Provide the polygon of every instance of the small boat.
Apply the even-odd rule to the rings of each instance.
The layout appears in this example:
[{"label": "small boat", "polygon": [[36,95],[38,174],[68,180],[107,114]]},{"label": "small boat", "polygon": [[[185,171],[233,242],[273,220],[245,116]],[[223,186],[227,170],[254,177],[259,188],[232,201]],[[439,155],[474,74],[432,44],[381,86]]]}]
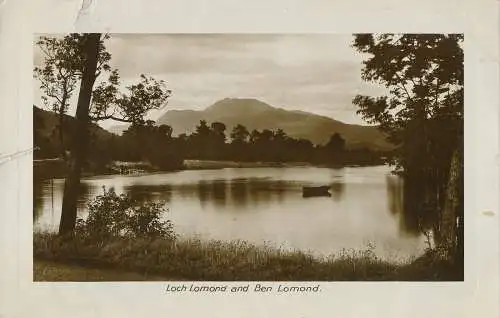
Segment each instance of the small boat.
[{"label": "small boat", "polygon": [[319,186],[315,187],[303,187],[303,197],[307,197],[326,196],[331,196],[331,193],[329,192],[330,188],[330,186]]}]

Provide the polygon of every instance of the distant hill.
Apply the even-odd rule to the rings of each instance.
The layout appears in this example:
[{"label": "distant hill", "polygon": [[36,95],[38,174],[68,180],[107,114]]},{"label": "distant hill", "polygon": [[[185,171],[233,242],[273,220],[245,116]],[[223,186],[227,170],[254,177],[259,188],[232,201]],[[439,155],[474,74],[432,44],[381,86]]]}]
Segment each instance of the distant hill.
[{"label": "distant hill", "polygon": [[[305,138],[316,144],[325,144],[333,133],[340,133],[346,141],[347,148],[367,148],[373,150],[388,150],[394,147],[386,141],[384,136],[375,126],[367,126],[347,124],[328,117],[301,111],[290,111],[275,107],[255,99],[226,98],[201,111],[187,110],[169,110],[158,119],[156,123],[170,125],[173,129],[174,136],[183,133],[191,134],[202,119],[210,123],[217,121],[225,124],[229,133],[236,124],[242,124],[250,131],[254,129],[260,130],[267,129],[276,129],[280,128],[288,135],[295,138]],[[120,127],[115,127],[114,131],[120,131]]]},{"label": "distant hill", "polygon": [[[39,154],[43,157],[50,157],[59,156],[60,152],[58,129],[59,122],[58,115],[53,112],[44,110],[33,105],[34,135],[35,146],[37,146],[42,149],[36,151],[35,155]],[[96,144],[102,145],[110,139],[117,136],[102,128],[96,124],[92,124],[89,132]],[[68,140],[70,137],[70,132],[73,128],[75,124],[75,118],[66,114],[64,117],[65,129],[64,137],[66,147],[68,147]]]}]

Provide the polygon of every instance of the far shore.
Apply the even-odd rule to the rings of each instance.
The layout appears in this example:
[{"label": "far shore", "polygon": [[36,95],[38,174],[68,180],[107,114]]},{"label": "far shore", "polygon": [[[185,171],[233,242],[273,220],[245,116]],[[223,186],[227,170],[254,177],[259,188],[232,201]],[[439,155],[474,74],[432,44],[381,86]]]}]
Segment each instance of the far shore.
[{"label": "far shore", "polygon": [[[88,177],[103,175],[112,175],[116,174],[129,175],[136,175],[150,173],[172,172],[186,170],[203,170],[233,168],[262,168],[266,167],[275,168],[300,167],[319,167],[336,168],[370,166],[380,166],[380,164],[366,165],[324,165],[320,165],[307,162],[249,162],[237,161],[215,160],[205,160],[185,159],[182,167],[175,169],[159,169],[146,162],[123,162],[115,161],[108,168],[91,171],[84,171],[83,176]],[[43,159],[33,160],[34,166],[34,173],[36,177],[40,179],[61,178],[65,176],[64,164],[63,159],[55,158]]]}]

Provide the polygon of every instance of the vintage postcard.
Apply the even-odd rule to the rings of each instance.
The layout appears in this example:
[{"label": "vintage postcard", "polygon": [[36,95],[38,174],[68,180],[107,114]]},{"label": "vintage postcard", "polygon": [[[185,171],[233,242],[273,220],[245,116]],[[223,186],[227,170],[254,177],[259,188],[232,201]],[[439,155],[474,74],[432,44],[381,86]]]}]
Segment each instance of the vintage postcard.
[{"label": "vintage postcard", "polygon": [[[463,34],[75,34],[34,36],[35,102],[33,108],[34,153],[33,164],[34,280],[123,280],[138,279],[234,281],[437,280],[463,280],[463,178],[464,74]],[[92,278],[85,266],[110,268]],[[132,271],[137,275],[129,276],[121,271]],[[93,52],[86,52],[92,42]]]},{"label": "vintage postcard", "polygon": [[[140,14],[117,10],[135,24],[127,27],[120,21],[108,24],[110,6],[94,1],[82,1],[72,29],[55,27],[30,28],[22,38],[22,86],[29,95],[18,99],[19,123],[27,129],[3,158],[16,180],[17,218],[7,223],[18,226],[17,275],[17,294],[25,290],[34,306],[49,302],[42,316],[52,316],[82,309],[83,316],[166,315],[171,305],[182,316],[308,317],[469,316],[493,317],[499,311],[493,300],[498,294],[498,226],[497,177],[488,180],[482,161],[494,164],[496,147],[485,136],[497,142],[496,119],[484,120],[483,113],[498,117],[496,89],[481,87],[499,83],[494,74],[497,56],[460,17],[474,5],[461,3],[455,15],[439,5],[428,14],[437,16],[435,26],[405,27],[405,23],[363,23],[363,28],[346,18],[327,27],[318,24],[311,12],[301,29],[289,19],[287,11],[270,5],[277,18],[274,28],[269,13],[263,15],[265,29],[226,19],[222,24],[207,22],[207,4],[173,5],[171,17],[194,12],[188,23],[176,20],[163,26],[142,24],[154,10],[142,7]],[[6,311],[6,317],[30,316],[21,303]],[[319,2],[302,6],[316,12],[336,8]],[[485,12],[478,9],[470,16],[471,21]],[[129,309],[133,298],[137,305],[148,309]],[[69,299],[88,297],[84,305]],[[229,311],[220,309],[225,301],[232,304]],[[497,31],[489,37],[497,43]],[[356,7],[340,8],[354,13]],[[378,305],[388,312],[376,312]]]}]

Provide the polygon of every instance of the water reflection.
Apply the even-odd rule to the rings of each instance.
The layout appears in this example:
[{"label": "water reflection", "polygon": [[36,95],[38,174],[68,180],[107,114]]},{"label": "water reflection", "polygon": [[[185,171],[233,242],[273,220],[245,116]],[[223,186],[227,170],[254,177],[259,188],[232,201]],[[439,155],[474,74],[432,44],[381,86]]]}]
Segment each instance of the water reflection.
[{"label": "water reflection", "polygon": [[136,184],[134,185],[127,185],[123,187],[124,193],[129,195],[133,199],[139,202],[156,201],[170,202],[172,195],[172,185],[142,185]]},{"label": "water reflection", "polygon": [[[344,248],[366,248],[366,242],[375,242],[381,255],[388,253],[396,253],[413,256],[425,244],[420,241],[417,218],[404,210],[403,183],[398,177],[390,176],[388,167],[379,167],[334,169],[301,167],[297,168],[268,168],[208,170],[134,176],[106,176],[83,180],[80,190],[79,205],[79,216],[86,214],[86,201],[102,193],[102,187],[115,187],[117,193],[126,193],[139,202],[164,201],[170,213],[166,216],[172,220],[177,233],[188,236],[198,234],[208,238],[225,240],[242,239],[253,243],[272,242],[285,247],[316,251],[327,254],[333,253]],[[36,228],[53,230],[58,228],[64,180],[34,182],[34,221]],[[302,198],[302,186],[330,185],[331,197]]]},{"label": "water reflection", "polygon": [[407,208],[413,205],[410,198],[405,198],[404,191],[404,180],[400,177],[391,175],[386,177],[387,195],[389,206],[389,211],[399,219],[399,229],[402,234],[415,236],[421,234],[421,215],[418,214],[423,212],[416,209]]},{"label": "water reflection", "polygon": [[216,206],[223,207],[226,205],[227,196],[225,195],[227,194],[226,189],[226,181],[224,180],[215,180],[211,182],[210,181],[210,185],[209,190],[211,191],[211,195],[212,199]]},{"label": "water reflection", "polygon": [[[236,212],[243,210],[250,205],[262,205],[278,203],[284,201],[284,193],[294,188],[288,183],[282,180],[272,180],[265,178],[237,178],[233,179],[225,179],[201,180],[197,183],[195,192],[200,203],[204,208],[207,204],[222,208],[229,206],[234,206]],[[182,186],[174,187],[174,191],[180,191],[184,193],[189,193],[193,191],[190,187]]]},{"label": "water reflection", "polygon": [[398,215],[403,214],[403,181],[401,177],[395,176],[390,176],[386,176],[387,193],[387,197],[389,206],[389,211],[394,215]]},{"label": "water reflection", "polygon": [[[64,187],[64,180],[60,179],[38,180],[34,180],[33,187],[33,193],[34,197],[33,204],[33,220],[35,228],[43,230],[55,231],[58,227],[61,213]],[[87,213],[86,209],[88,201],[98,194],[97,189],[86,183],[81,183],[78,190],[77,209],[78,216],[81,217]]]},{"label": "water reflection", "polygon": [[44,187],[45,187],[44,182],[40,181],[36,182],[35,180],[33,183],[33,222],[35,223],[41,215],[43,210],[44,202],[44,197],[43,193]]},{"label": "water reflection", "polygon": [[249,184],[246,179],[234,179],[229,182],[229,188],[232,205],[233,203],[238,209],[248,205],[250,200],[249,193],[250,192],[248,184]]},{"label": "water reflection", "polygon": [[332,198],[336,201],[340,201],[342,198],[344,192],[345,186],[343,182],[335,182],[331,184],[331,190]]}]

